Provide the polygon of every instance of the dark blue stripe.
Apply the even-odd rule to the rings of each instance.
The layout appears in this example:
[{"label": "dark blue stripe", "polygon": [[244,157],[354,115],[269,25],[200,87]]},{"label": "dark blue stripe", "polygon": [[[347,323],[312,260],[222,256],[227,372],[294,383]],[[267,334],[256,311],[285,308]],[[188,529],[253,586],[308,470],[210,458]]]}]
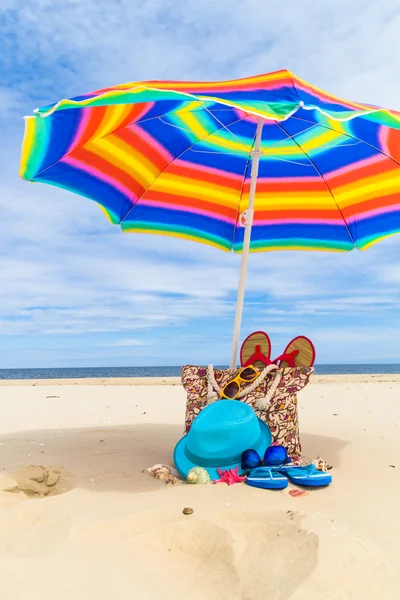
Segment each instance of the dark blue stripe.
[{"label": "dark blue stripe", "polygon": [[[129,214],[129,218],[124,223],[124,225],[131,223],[149,222],[157,224],[165,224],[169,226],[187,227],[195,229],[218,236],[230,242],[232,241],[234,228],[232,225],[220,220],[182,210],[173,210],[143,205],[139,202]],[[184,203],[182,198],[182,205]]]},{"label": "dark blue stripe", "polygon": [[61,162],[55,165],[46,171],[41,177],[35,178],[35,180],[63,187],[72,188],[76,193],[84,196],[97,202],[115,214],[121,222],[123,218],[132,206],[131,200],[118,190],[112,186],[85,172]]},{"label": "dark blue stripe", "polygon": [[61,159],[68,152],[71,145],[74,140],[76,132],[78,129],[80,121],[83,115],[82,109],[70,109],[72,110],[55,112],[50,117],[45,117],[46,128],[50,128],[50,142],[45,155],[40,166],[39,173]]},{"label": "dark blue stripe", "polygon": [[355,227],[356,231],[357,241],[362,241],[371,237],[379,237],[395,232],[400,231],[400,193],[399,196],[399,209],[395,210],[379,215],[374,215],[373,217],[362,219],[358,219]]},{"label": "dark blue stripe", "polygon": [[[298,238],[309,240],[315,240],[341,242],[347,243],[351,240],[345,225],[309,224],[272,224],[267,226],[253,225],[251,240],[254,242],[268,240],[274,240],[279,241],[287,239]],[[244,235],[244,228],[240,227],[236,230],[235,244],[242,242]]]}]

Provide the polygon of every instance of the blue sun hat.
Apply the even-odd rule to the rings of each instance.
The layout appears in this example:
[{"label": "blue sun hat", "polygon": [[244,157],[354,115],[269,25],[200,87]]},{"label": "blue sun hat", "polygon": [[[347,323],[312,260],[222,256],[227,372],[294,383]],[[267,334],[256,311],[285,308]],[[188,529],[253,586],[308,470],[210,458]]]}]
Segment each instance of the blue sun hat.
[{"label": "blue sun hat", "polygon": [[262,457],[273,440],[268,425],[258,418],[252,408],[248,405],[239,401],[231,400],[220,400],[205,407],[194,420],[189,431],[177,444],[174,451],[174,464],[181,476],[186,477],[190,469],[197,466],[205,468],[212,479],[219,479],[217,468],[224,470],[233,469],[241,465],[241,456],[244,451],[252,447]]}]

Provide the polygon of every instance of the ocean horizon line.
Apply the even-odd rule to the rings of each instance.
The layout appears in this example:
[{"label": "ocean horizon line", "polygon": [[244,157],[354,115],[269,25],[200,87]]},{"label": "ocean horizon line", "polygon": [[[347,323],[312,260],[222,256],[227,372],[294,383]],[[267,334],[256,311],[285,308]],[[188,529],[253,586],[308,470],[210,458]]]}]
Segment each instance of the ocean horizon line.
[{"label": "ocean horizon line", "polygon": [[[54,367],[0,368],[0,380],[33,379],[64,379],[95,378],[123,378],[180,377],[182,366],[152,366],[106,367],[102,366],[90,367]],[[315,364],[315,375],[322,375],[378,374],[400,374],[400,363],[325,363]],[[218,368],[227,368],[227,365],[214,365]]]}]

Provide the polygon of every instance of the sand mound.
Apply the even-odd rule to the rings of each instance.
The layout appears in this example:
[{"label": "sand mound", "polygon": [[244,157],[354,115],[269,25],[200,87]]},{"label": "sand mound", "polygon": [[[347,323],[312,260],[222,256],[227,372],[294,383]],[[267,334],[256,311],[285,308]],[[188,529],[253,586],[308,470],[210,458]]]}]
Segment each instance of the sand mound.
[{"label": "sand mound", "polygon": [[[86,564],[88,553],[96,565],[107,563],[112,555],[119,563],[119,568],[130,563],[130,575],[135,586],[135,598],[155,599],[160,597],[160,582],[169,582],[161,594],[164,600],[179,598],[218,600],[256,600],[263,598],[286,600],[311,575],[317,563],[319,541],[317,536],[302,528],[300,517],[292,512],[271,510],[261,513],[245,511],[220,512],[206,516],[197,516],[197,510],[189,517],[175,512],[150,511],[105,522],[87,525],[70,533],[68,543],[73,546],[76,559],[83,548],[86,553],[80,555],[81,562]],[[121,545],[121,531],[126,544]]]},{"label": "sand mound", "polygon": [[28,496],[33,497],[44,497],[51,496],[67,492],[72,488],[72,478],[71,474],[61,467],[44,466],[34,465],[26,465],[18,468],[11,476],[16,480],[17,485],[5,489],[4,491],[16,493],[22,492]]},{"label": "sand mound", "polygon": [[[239,510],[230,515],[222,514],[212,520],[190,517],[184,521],[168,525],[156,532],[152,531],[142,536],[140,543],[143,552],[158,559],[158,564],[164,564],[170,573],[175,570],[174,580],[179,582],[179,597],[202,598],[221,598],[257,600],[262,589],[262,597],[280,600],[288,598],[310,575],[317,563],[318,537],[301,528],[299,518],[280,511],[272,511],[263,515]],[[184,572],[176,566],[185,564]]]}]

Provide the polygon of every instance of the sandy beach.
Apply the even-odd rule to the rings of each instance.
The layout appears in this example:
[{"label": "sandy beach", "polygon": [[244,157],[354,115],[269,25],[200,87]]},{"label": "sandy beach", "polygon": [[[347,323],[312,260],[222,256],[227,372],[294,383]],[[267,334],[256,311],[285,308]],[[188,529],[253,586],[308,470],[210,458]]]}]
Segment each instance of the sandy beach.
[{"label": "sandy beach", "polygon": [[[304,456],[315,458],[320,454],[332,467],[333,484],[327,489],[311,491],[302,497],[289,496],[290,487],[280,492],[253,489],[245,485],[168,486],[142,471],[156,463],[171,464],[173,447],[182,434],[186,395],[178,380],[69,380],[1,381],[0,464],[0,600],[135,599],[286,599],[394,599],[398,597],[397,570],[400,566],[400,521],[397,510],[400,487],[399,410],[400,376],[317,376],[299,395],[301,436]],[[44,465],[61,473],[59,487],[64,493],[44,498],[30,498],[21,493],[5,492],[17,483],[11,474],[26,465]],[[184,516],[183,507],[193,507],[193,515]]]}]

